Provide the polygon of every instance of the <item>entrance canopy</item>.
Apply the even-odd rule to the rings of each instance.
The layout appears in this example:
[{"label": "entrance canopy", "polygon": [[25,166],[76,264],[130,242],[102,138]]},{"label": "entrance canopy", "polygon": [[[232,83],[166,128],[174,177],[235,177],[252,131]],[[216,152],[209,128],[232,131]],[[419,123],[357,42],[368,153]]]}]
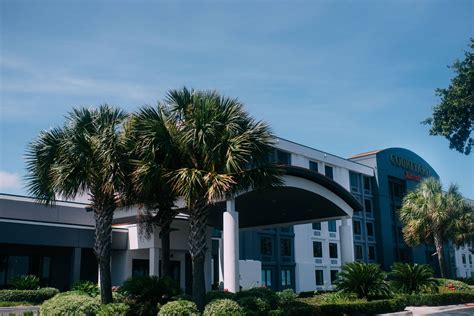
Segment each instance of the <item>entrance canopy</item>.
[{"label": "entrance canopy", "polygon": [[[248,228],[283,225],[300,224],[352,216],[354,211],[362,211],[362,205],[342,186],[321,174],[308,169],[292,166],[284,167],[284,184],[280,187],[265,192],[252,191],[241,194],[235,198],[235,208],[239,215],[239,228]],[[222,229],[222,214],[226,209],[225,201],[213,206],[210,213],[209,225],[218,228]]]}]

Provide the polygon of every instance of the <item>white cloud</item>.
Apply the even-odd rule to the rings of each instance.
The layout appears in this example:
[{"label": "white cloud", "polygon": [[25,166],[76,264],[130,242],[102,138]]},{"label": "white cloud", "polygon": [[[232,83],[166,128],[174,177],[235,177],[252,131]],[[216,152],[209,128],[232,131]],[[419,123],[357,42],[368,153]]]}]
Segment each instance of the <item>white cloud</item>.
[{"label": "white cloud", "polygon": [[12,173],[3,171],[0,171],[0,190],[9,189],[19,189],[22,187],[22,183],[20,175],[16,173]]}]

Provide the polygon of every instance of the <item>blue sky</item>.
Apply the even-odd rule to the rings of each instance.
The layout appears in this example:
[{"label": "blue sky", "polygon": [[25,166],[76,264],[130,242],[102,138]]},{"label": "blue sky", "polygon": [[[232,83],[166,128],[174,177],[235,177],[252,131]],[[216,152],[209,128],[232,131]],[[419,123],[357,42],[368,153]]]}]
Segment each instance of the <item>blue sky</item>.
[{"label": "blue sky", "polygon": [[463,55],[470,37],[474,37],[474,1],[229,1],[225,2],[89,1],[19,1],[2,0],[0,7],[0,192],[25,194],[21,181],[24,171],[24,155],[26,146],[41,130],[62,124],[65,114],[75,106],[90,106],[108,103],[132,111],[145,104],[153,104],[164,96],[168,89],[186,86],[198,89],[216,89],[226,95],[238,97],[255,117],[267,121],[278,136],[344,157],[370,150],[391,147],[404,147],[415,151],[436,169],[445,185],[456,182],[466,196],[474,198],[474,155],[466,156],[450,150],[445,138],[428,136],[428,127],[419,123],[431,114],[431,107],[438,102],[433,89],[447,86],[453,74],[446,66]]}]

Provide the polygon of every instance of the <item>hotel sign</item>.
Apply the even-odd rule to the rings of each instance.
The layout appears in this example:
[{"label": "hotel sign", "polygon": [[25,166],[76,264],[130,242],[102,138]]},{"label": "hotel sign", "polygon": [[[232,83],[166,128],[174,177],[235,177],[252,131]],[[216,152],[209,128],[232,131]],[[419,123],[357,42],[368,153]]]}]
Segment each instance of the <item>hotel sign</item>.
[{"label": "hotel sign", "polygon": [[[390,160],[393,165],[398,166],[408,171],[411,171],[423,176],[427,176],[426,177],[430,176],[430,173],[429,168],[420,164],[399,156],[391,154],[393,155],[390,156]],[[408,177],[412,180],[418,180],[419,182],[419,178],[415,176],[411,176],[413,177]]]}]

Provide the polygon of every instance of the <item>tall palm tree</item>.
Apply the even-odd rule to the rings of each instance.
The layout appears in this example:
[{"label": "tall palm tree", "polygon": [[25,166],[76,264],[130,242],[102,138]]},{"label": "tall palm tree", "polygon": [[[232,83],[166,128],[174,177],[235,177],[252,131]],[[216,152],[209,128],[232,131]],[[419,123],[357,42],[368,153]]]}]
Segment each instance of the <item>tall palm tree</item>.
[{"label": "tall palm tree", "polygon": [[140,225],[145,235],[149,236],[153,231],[155,227],[159,227],[162,247],[162,276],[171,276],[170,253],[170,242],[171,224],[177,213],[174,206],[177,196],[170,186],[165,175],[169,170],[180,166],[179,150],[173,142],[172,131],[173,125],[168,123],[164,107],[155,108],[151,107],[144,107],[137,113],[132,115],[126,126],[126,136],[130,158],[130,168],[131,186],[125,195],[128,204],[138,205],[140,209]]},{"label": "tall palm tree", "polygon": [[193,266],[193,297],[199,308],[203,309],[205,290],[204,267],[206,248],[206,228],[210,207],[216,202],[246,189],[260,187],[270,187],[281,183],[280,171],[266,162],[273,139],[270,129],[265,123],[254,120],[244,109],[242,104],[236,99],[225,97],[214,91],[197,91],[184,89],[169,91],[164,103],[170,110],[169,122],[174,123],[175,139],[181,153],[181,167],[168,172],[172,188],[182,197],[189,212],[189,245]]},{"label": "tall palm tree", "polygon": [[443,191],[441,182],[437,178],[430,177],[422,181],[415,190],[409,192],[405,197],[401,208],[399,211],[399,216],[403,226],[403,235],[407,244],[411,246],[416,246],[423,243],[434,244],[436,249],[441,275],[445,278],[445,269],[443,247],[444,243],[450,241],[457,245],[461,245],[472,237],[474,232],[474,211],[472,207],[466,203],[459,191],[457,186],[451,184],[446,193]]},{"label": "tall palm tree", "polygon": [[87,194],[95,217],[95,241],[94,250],[98,261],[100,274],[100,290],[102,303],[112,303],[110,262],[112,235],[112,226],[113,214],[118,205],[119,193],[122,189],[124,178],[122,171],[122,164],[127,160],[124,149],[122,124],[126,116],[125,112],[107,105],[103,105],[95,109],[83,108],[73,110],[67,117],[64,125],[41,133],[28,147],[26,156],[27,176],[27,189],[39,202],[48,205],[54,204],[58,196],[67,199],[73,199],[78,195]]}]

